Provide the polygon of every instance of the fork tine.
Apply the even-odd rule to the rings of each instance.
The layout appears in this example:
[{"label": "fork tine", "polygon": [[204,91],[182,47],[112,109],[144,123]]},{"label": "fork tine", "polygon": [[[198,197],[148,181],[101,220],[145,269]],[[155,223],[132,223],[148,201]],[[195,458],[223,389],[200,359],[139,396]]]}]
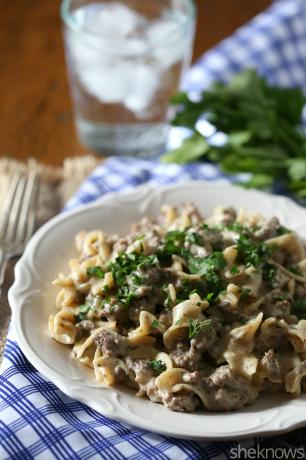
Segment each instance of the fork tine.
[{"label": "fork tine", "polygon": [[35,213],[31,211],[35,205],[36,199],[36,193],[38,185],[38,179],[37,175],[35,171],[29,173],[28,179],[26,183],[26,187],[24,193],[22,201],[21,209],[18,222],[16,234],[16,241],[19,242],[27,241],[29,233],[32,234],[34,226],[35,218]]},{"label": "fork tine", "polygon": [[21,173],[16,173],[13,177],[8,190],[8,194],[7,197],[3,211],[3,215],[1,217],[1,223],[0,238],[3,238],[4,236],[7,232],[7,228],[9,221],[10,217],[10,213],[14,200],[14,199],[21,176]]},{"label": "fork tine", "polygon": [[18,223],[20,211],[22,207],[23,199],[26,186],[27,180],[26,176],[22,175],[18,183],[17,189],[14,197],[11,210],[7,227],[6,232],[4,236],[7,240],[14,241]]}]

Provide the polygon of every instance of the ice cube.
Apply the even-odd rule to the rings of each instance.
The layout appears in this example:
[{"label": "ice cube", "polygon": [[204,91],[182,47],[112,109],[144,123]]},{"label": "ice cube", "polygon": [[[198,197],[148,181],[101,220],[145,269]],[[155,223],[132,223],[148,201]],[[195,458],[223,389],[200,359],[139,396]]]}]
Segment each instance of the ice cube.
[{"label": "ice cube", "polygon": [[121,37],[125,37],[134,33],[139,29],[145,27],[147,21],[144,16],[141,15],[124,4],[117,2],[112,3],[93,3],[80,8],[75,11],[74,15],[79,24],[92,32],[94,32],[104,36]]},{"label": "ice cube", "polygon": [[131,78],[133,75],[133,70],[130,65],[127,65],[118,63],[117,65],[107,66],[99,66],[99,65],[83,68],[81,72],[79,72],[79,77],[84,86],[89,93],[94,96],[100,101],[104,103],[122,103],[129,93],[129,89]]},{"label": "ice cube", "polygon": [[79,77],[81,82],[86,89],[88,93],[95,97],[102,103],[121,103],[136,115],[144,118],[148,115],[147,111],[159,86],[160,76],[157,70],[152,66],[132,62],[115,62],[110,66],[101,66],[98,64],[85,67],[78,72]]},{"label": "ice cube", "polygon": [[124,105],[130,110],[139,116],[145,118],[147,109],[150,105],[159,86],[160,77],[158,71],[153,66],[142,64],[135,64],[132,69],[129,90],[128,94],[124,97]]},{"label": "ice cube", "polygon": [[106,51],[106,43],[101,43],[101,38],[100,40],[94,36],[84,36],[76,34],[77,33],[70,32],[67,36],[66,40],[68,45],[67,49],[75,65],[79,70],[81,72],[83,68],[97,64],[102,65],[107,65],[110,61],[111,57],[110,53]]},{"label": "ice cube", "polygon": [[170,18],[164,18],[152,23],[147,29],[146,33],[148,41],[152,50],[152,54],[156,60],[159,67],[164,70],[169,68],[183,58],[187,44],[186,43],[186,36],[182,33],[181,24],[178,22]]}]

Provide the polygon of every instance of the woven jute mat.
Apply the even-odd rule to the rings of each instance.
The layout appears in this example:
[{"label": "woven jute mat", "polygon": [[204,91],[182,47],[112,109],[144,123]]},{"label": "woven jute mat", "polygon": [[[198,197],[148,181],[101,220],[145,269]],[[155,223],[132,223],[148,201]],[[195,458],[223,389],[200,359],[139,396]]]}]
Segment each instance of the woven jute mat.
[{"label": "woven jute mat", "polygon": [[[30,158],[27,163],[22,163],[9,158],[0,159],[0,213],[4,206],[7,194],[8,186],[14,173],[18,171],[26,172],[35,169],[39,177],[39,192],[36,213],[37,214],[36,225],[37,228],[55,215],[60,212],[64,205],[76,192],[81,182],[98,165],[99,160],[92,156],[82,156],[84,157],[68,158],[63,161],[62,167],[54,168],[39,163]],[[4,283],[1,289],[0,300],[0,363],[1,363],[11,315],[11,311],[7,297],[7,293],[14,280],[14,267],[17,259],[15,258],[7,262]]]}]

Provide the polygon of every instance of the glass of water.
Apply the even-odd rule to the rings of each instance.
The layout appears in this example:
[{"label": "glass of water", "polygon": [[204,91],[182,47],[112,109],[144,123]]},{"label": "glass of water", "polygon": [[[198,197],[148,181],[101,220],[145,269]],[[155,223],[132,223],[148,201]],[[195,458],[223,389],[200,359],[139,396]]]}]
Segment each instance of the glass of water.
[{"label": "glass of water", "polygon": [[167,118],[169,114],[169,100],[179,87],[183,73],[191,61],[195,19],[195,8],[192,0],[64,0],[61,11],[64,27],[67,63],[77,131],[81,143],[105,154],[123,154],[149,155],[161,151],[165,145],[168,131]]}]

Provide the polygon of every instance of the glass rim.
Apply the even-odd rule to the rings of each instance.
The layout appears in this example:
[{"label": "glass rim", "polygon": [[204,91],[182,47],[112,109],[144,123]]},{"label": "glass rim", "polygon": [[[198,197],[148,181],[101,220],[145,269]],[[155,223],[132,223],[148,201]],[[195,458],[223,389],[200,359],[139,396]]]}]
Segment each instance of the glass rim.
[{"label": "glass rim", "polygon": [[[68,27],[73,31],[85,34],[100,39],[106,39],[110,38],[114,41],[121,42],[128,40],[132,40],[143,37],[143,33],[138,33],[130,37],[119,37],[114,39],[110,34],[104,34],[85,27],[80,25],[79,21],[75,19],[69,10],[69,6],[73,0],[62,0],[60,11],[61,18],[64,24]],[[181,3],[186,5],[187,9],[186,14],[186,18],[182,24],[182,33],[184,33],[187,27],[194,21],[196,17],[196,13],[197,9],[194,0],[179,0]],[[164,35],[160,36],[156,40],[156,42],[161,42],[169,37],[169,33],[165,33]],[[103,4],[103,0],[99,0]]]}]

